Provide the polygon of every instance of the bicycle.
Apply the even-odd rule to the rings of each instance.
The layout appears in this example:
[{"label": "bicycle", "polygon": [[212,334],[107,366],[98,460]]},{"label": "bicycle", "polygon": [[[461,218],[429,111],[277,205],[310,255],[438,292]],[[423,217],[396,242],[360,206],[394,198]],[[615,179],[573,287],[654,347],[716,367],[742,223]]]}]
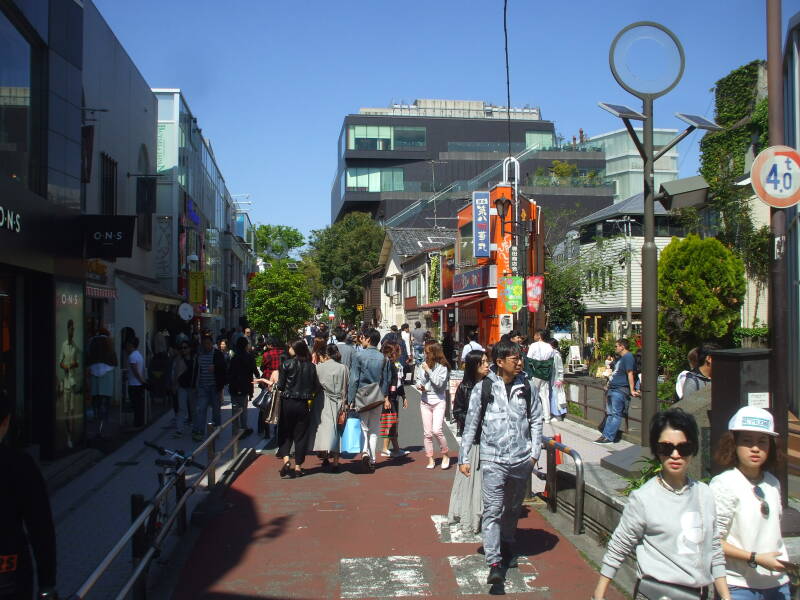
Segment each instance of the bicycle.
[{"label": "bicycle", "polygon": [[162,456],[170,457],[166,459],[157,458],[154,462],[157,466],[161,467],[161,471],[157,473],[158,485],[156,496],[163,490],[166,485],[175,485],[176,491],[174,496],[167,491],[162,496],[156,503],[155,508],[146,525],[146,536],[152,542],[158,538],[164,526],[170,518],[185,490],[180,488],[177,481],[171,481],[176,479],[179,471],[183,466],[189,466],[199,469],[202,473],[206,468],[203,464],[196,462],[179,450],[175,450],[163,447],[145,440],[144,445],[155,450]]}]

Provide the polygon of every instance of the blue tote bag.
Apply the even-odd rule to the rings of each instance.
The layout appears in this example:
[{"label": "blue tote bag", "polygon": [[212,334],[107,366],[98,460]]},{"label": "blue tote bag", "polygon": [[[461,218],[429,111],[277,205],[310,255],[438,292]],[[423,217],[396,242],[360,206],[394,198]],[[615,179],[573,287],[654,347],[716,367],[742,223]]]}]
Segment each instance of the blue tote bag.
[{"label": "blue tote bag", "polygon": [[357,454],[362,451],[363,443],[363,434],[360,420],[353,410],[348,417],[341,437],[340,448],[341,453],[346,454]]}]

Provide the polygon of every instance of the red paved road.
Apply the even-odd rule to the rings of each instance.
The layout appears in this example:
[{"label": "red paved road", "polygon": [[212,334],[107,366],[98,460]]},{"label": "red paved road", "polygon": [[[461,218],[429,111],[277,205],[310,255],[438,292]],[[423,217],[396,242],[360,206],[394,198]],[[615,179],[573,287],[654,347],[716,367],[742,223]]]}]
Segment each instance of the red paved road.
[{"label": "red paved road", "polygon": [[[360,598],[455,598],[467,593],[475,599],[488,597],[482,556],[474,555],[479,543],[442,543],[430,516],[446,514],[454,470],[426,470],[423,453],[414,451],[409,460],[382,462],[374,474],[361,474],[360,465],[353,463],[341,474],[320,472],[317,458],[308,458],[308,476],[292,480],[281,480],[278,474],[279,462],[273,455],[261,455],[239,478],[226,495],[226,510],[207,524],[184,568],[175,599],[210,598],[214,600]],[[511,598],[589,599],[597,576],[568,541],[560,537],[534,509],[520,521],[518,544],[532,564],[521,564],[506,595]],[[609,590],[608,600],[623,598],[616,590]],[[512,593],[526,587],[530,593]]]}]

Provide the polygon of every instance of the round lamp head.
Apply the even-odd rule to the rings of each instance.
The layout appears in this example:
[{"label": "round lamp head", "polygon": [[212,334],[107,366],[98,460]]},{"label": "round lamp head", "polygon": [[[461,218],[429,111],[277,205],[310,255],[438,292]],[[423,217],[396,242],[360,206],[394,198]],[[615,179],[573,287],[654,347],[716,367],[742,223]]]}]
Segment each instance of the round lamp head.
[{"label": "round lamp head", "polygon": [[675,34],[662,25],[654,22],[644,21],[631,24],[621,30],[614,39],[609,50],[609,62],[612,73],[615,79],[623,89],[640,98],[655,98],[665,94],[675,87],[682,77],[685,65],[684,49]]},{"label": "round lamp head", "polygon": [[508,208],[510,205],[511,201],[503,196],[501,196],[495,200],[495,206],[501,221],[504,221],[507,213]]}]

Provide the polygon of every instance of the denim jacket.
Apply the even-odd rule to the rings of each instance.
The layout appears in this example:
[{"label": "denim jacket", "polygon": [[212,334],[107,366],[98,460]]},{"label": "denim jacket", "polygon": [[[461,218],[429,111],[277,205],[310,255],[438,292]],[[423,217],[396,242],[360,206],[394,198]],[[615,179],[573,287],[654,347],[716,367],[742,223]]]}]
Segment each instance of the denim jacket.
[{"label": "denim jacket", "polygon": [[[503,380],[491,371],[486,377],[492,384],[492,399],[487,406],[483,422],[480,444],[480,462],[487,461],[513,465],[532,458],[537,459],[541,450],[543,426],[543,414],[541,404],[535,396],[532,400],[529,419],[527,413],[527,403],[523,394],[524,374],[520,374],[515,378],[509,397]],[[459,454],[459,464],[469,464],[469,455],[476,434],[481,406],[481,392],[484,381],[475,385],[471,393]]]},{"label": "denim jacket", "polygon": [[374,347],[370,346],[362,351],[353,354],[349,377],[348,400],[350,404],[354,403],[358,389],[372,383],[381,382],[381,390],[384,396],[388,396],[391,379],[391,368],[390,361]]}]

